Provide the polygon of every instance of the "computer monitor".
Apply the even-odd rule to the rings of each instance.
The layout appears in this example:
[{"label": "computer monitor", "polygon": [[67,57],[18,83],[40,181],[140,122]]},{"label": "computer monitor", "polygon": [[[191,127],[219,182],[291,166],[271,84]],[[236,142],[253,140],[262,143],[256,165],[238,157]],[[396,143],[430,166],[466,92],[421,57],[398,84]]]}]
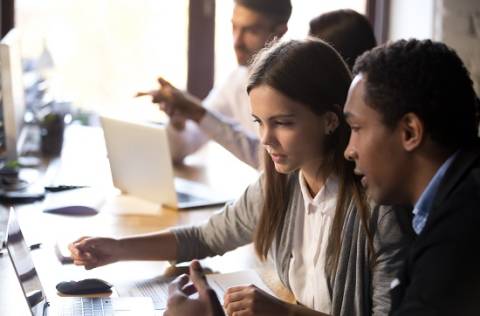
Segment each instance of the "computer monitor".
[{"label": "computer monitor", "polygon": [[[4,162],[18,161],[24,143],[27,137],[27,129],[24,128],[25,102],[25,92],[23,82],[23,76],[22,63],[20,49],[20,38],[17,30],[13,27],[0,41],[0,67],[1,113],[3,132],[3,141],[0,145],[4,150],[1,157]],[[29,201],[44,198],[44,188],[39,184],[33,184],[34,180],[23,177],[16,168],[4,168],[5,164],[1,167],[0,192],[0,199],[5,199],[11,201]]]},{"label": "computer monitor", "polygon": [[23,131],[23,127],[25,111],[25,94],[23,82],[23,76],[20,46],[20,40],[18,31],[13,27],[0,41],[0,58],[1,108],[4,142],[0,143],[0,148],[4,148],[3,158],[7,161],[17,160],[22,146],[25,140],[25,131]]}]

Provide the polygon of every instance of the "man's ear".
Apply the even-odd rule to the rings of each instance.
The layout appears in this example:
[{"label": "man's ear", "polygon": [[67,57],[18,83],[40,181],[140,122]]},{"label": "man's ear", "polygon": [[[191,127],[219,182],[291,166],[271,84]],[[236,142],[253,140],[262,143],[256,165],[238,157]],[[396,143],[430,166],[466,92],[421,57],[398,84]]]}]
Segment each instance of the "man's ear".
[{"label": "man's ear", "polygon": [[279,25],[275,26],[273,34],[274,34],[273,37],[277,38],[281,38],[288,30],[287,24],[277,24]]},{"label": "man's ear", "polygon": [[424,140],[425,134],[424,123],[416,114],[412,113],[406,113],[401,119],[398,126],[400,129],[402,140],[402,144],[405,150],[410,152],[418,148]]}]

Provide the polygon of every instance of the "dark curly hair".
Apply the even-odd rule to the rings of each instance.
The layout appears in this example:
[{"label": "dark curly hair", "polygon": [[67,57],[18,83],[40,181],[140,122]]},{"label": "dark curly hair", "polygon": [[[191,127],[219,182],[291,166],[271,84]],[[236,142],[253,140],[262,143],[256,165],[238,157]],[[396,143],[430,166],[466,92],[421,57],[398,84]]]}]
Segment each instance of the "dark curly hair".
[{"label": "dark curly hair", "polygon": [[399,41],[381,46],[363,54],[356,62],[353,71],[355,75],[361,73],[366,76],[366,83],[365,102],[370,106],[382,114],[385,125],[394,128],[405,113],[415,113],[424,124],[426,132],[434,142],[448,149],[456,149],[477,139],[476,107],[476,97],[468,71],[461,60],[455,52],[444,44],[427,40],[410,39]]}]

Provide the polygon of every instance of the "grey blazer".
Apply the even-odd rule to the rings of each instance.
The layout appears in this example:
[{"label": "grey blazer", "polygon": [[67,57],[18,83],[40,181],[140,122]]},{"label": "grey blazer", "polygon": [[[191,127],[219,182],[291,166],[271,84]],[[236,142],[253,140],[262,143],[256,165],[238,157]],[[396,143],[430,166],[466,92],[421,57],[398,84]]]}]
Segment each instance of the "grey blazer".
[{"label": "grey blazer", "polygon": [[[332,306],[332,315],[353,315],[357,316],[368,315],[388,315],[390,308],[390,298],[389,294],[390,284],[403,263],[412,235],[401,225],[398,217],[407,212],[397,212],[388,207],[372,207],[370,227],[374,235],[374,249],[376,254],[373,262],[369,259],[367,237],[354,206],[350,205],[347,212],[342,235],[342,247],[336,276],[329,283]],[[198,226],[171,228],[177,240],[177,262],[187,261],[196,258],[219,255],[251,242],[260,215],[263,202],[262,182],[263,175],[258,181],[249,186],[240,198],[235,202],[227,205],[206,222]],[[269,255],[273,261],[280,279],[286,287],[290,289],[288,275],[292,250],[293,230],[295,226],[296,212],[305,210],[297,173],[293,173],[289,180],[289,190],[291,197],[283,227],[274,240]]]}]

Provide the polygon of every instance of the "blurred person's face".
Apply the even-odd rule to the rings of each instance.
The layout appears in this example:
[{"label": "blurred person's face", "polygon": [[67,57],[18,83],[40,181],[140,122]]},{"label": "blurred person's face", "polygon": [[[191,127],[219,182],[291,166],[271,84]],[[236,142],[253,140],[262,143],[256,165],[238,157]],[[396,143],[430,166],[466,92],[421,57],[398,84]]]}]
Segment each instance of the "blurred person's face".
[{"label": "blurred person's face", "polygon": [[252,56],[265,46],[268,41],[272,40],[275,36],[280,37],[286,32],[286,25],[274,25],[272,20],[260,13],[241,5],[235,4],[232,19],[232,28],[234,44],[234,48],[237,59],[238,65],[247,65]]},{"label": "blurred person's face", "polygon": [[381,113],[365,103],[364,99],[366,80],[361,74],[356,76],[352,82],[344,109],[345,118],[351,129],[350,141],[345,151],[345,158],[355,162],[355,173],[362,177],[361,181],[370,196],[379,204],[402,204],[406,202],[407,198],[410,164],[402,143],[402,132],[398,126],[392,130],[383,123]]},{"label": "blurred person's face", "polygon": [[[301,169],[305,172],[317,171],[322,159],[322,150],[321,146],[324,142],[327,120],[326,115],[318,115],[314,113],[305,105],[286,96],[277,90],[266,85],[261,85],[252,89],[250,93],[251,108],[252,116],[258,125],[261,143],[272,160],[274,164],[276,171],[280,173],[288,173]],[[334,122],[331,129],[336,128]]]}]

